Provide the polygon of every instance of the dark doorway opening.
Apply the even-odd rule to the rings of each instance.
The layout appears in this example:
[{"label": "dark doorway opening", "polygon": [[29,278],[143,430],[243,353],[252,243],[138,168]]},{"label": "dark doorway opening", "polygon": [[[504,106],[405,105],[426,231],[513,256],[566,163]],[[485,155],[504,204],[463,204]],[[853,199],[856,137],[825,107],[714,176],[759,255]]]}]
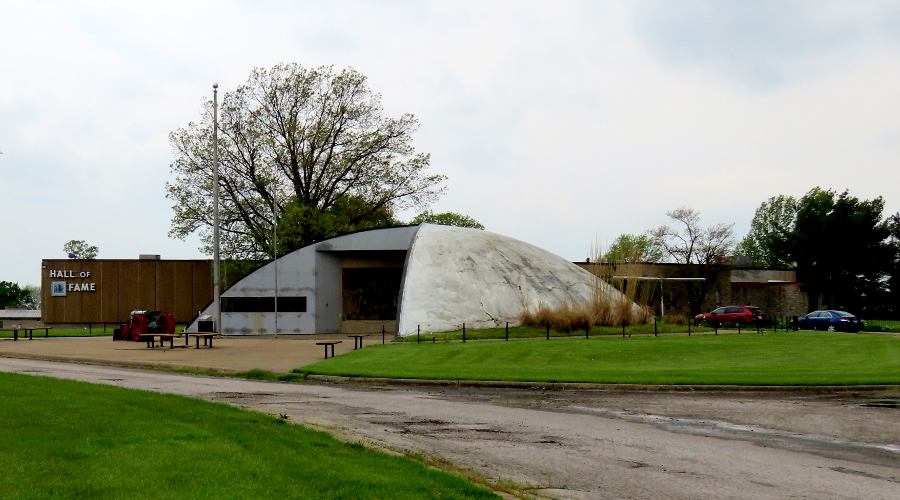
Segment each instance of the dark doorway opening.
[{"label": "dark doorway opening", "polygon": [[402,268],[344,268],[342,280],[342,306],[343,320],[347,321],[364,320],[396,320],[402,276]]}]

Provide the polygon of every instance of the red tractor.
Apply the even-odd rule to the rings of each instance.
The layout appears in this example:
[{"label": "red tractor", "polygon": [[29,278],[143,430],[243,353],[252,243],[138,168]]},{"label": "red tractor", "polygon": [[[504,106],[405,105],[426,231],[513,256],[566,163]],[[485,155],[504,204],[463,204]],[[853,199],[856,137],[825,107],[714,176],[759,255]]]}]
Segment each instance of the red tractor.
[{"label": "red tractor", "polygon": [[131,312],[131,316],[129,322],[121,324],[119,328],[114,329],[113,334],[113,340],[139,341],[143,341],[143,335],[154,333],[175,333],[175,328],[176,324],[174,316],[168,312],[135,310]]}]

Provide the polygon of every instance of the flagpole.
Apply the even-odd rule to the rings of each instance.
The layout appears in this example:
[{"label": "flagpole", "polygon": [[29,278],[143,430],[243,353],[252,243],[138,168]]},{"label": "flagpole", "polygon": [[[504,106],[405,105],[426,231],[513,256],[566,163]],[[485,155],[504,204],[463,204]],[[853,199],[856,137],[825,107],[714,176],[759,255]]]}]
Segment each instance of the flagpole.
[{"label": "flagpole", "polygon": [[215,330],[223,334],[221,322],[220,281],[220,242],[219,225],[220,227],[219,212],[219,164],[217,111],[218,105],[217,93],[218,83],[213,83],[213,149],[214,153],[213,178],[213,214],[214,218],[213,239],[214,266],[213,279],[213,295],[215,322]]}]

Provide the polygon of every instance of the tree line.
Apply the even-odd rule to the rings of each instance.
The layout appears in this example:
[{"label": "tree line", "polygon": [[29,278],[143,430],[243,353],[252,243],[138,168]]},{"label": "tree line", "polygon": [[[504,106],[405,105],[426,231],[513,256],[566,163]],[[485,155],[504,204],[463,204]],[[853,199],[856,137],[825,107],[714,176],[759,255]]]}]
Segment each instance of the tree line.
[{"label": "tree line", "polygon": [[[224,94],[218,116],[218,130],[221,254],[225,259],[266,259],[343,233],[402,224],[394,215],[402,210],[429,206],[444,193],[446,176],[432,171],[430,155],[417,151],[412,140],[420,124],[412,113],[390,116],[383,109],[380,95],[369,87],[366,77],[353,69],[307,68],[297,64],[280,64],[270,68],[254,68],[245,83]],[[798,199],[781,194],[762,203],[753,217],[750,233],[738,242],[732,224],[703,225],[699,211],[682,206],[667,213],[670,223],[641,233],[620,235],[602,257],[609,262],[672,262],[697,265],[706,268],[744,260],[752,266],[794,269],[809,293],[811,310],[820,303],[853,309],[871,316],[895,315],[899,288],[897,267],[899,215],[885,217],[883,199],[863,200],[843,192],[814,188]],[[213,100],[207,100],[198,122],[191,122],[169,134],[175,157],[171,169],[174,179],[166,184],[167,197],[173,202],[171,237],[182,238],[198,232],[204,253],[212,254],[213,128]],[[476,219],[455,212],[433,213],[427,210],[408,223],[426,222],[484,228]]]},{"label": "tree line", "polygon": [[[224,257],[234,259],[257,259],[285,252],[344,233],[400,224],[393,214],[408,208],[427,206],[444,193],[444,175],[430,171],[430,156],[415,149],[412,138],[419,125],[413,114],[391,117],[384,112],[380,95],[369,88],[366,77],[353,69],[335,70],[331,67],[307,68],[297,64],[280,64],[270,68],[255,68],[245,83],[224,94],[218,116],[220,251]],[[206,254],[212,254],[213,220],[212,200],[214,155],[213,132],[213,101],[206,101],[201,119],[169,134],[176,157],[170,168],[176,179],[166,184],[167,196],[173,202],[172,237],[183,238],[198,231]],[[480,228],[476,220],[453,212],[438,214],[424,211],[416,221],[440,221]]]},{"label": "tree line", "polygon": [[815,187],[800,198],[784,195],[772,196],[758,207],[752,219],[749,233],[740,241],[735,240],[732,223],[702,227],[700,212],[684,206],[666,213],[672,223],[642,233],[620,235],[602,256],[605,262],[672,262],[698,265],[702,268],[727,264],[743,263],[754,267],[796,270],[798,280],[805,285],[811,311],[823,306],[854,311],[869,317],[896,317],[899,313],[900,296],[900,214],[884,215],[884,198],[860,199],[847,191],[839,192]]}]

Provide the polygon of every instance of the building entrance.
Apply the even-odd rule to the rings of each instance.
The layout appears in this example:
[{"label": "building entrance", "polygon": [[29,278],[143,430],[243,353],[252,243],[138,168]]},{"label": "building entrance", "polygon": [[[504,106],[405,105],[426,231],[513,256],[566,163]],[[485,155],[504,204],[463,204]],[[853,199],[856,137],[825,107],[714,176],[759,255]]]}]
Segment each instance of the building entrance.
[{"label": "building entrance", "polygon": [[402,276],[402,268],[343,268],[342,285],[342,320],[347,321],[376,320],[396,320]]}]

